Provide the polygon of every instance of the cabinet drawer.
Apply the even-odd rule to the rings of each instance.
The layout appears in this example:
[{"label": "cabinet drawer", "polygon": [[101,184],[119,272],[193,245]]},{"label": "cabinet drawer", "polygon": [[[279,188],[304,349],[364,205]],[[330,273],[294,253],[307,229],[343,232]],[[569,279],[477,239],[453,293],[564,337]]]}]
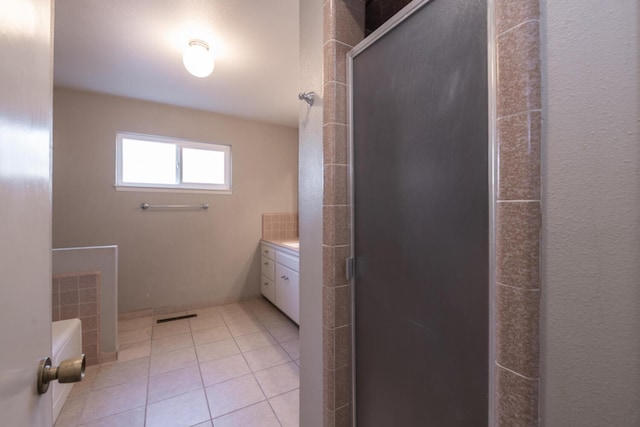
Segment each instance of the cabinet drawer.
[{"label": "cabinet drawer", "polygon": [[262,275],[271,280],[275,280],[275,262],[263,256],[261,260],[262,260],[261,271]]},{"label": "cabinet drawer", "polygon": [[262,256],[268,258],[272,260],[275,260],[275,249],[273,249],[273,247],[263,244],[261,244],[261,252]]},{"label": "cabinet drawer", "polygon": [[279,250],[276,255],[276,262],[285,266],[295,271],[299,271],[299,258],[284,253]]},{"label": "cabinet drawer", "polygon": [[261,291],[262,295],[270,301],[275,304],[276,300],[275,295],[276,289],[275,282],[266,278],[265,276],[261,276]]}]

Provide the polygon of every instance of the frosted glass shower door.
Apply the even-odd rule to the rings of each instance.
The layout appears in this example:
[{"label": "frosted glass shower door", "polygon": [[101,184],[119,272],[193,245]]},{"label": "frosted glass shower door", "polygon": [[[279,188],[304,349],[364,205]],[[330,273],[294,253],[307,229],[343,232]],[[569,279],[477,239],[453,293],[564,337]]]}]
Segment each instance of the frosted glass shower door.
[{"label": "frosted glass shower door", "polygon": [[487,37],[487,1],[461,0],[434,0],[415,7],[410,16],[372,42],[366,40],[351,53],[354,187],[355,321],[355,408],[358,427],[414,426],[487,426],[489,394],[488,369],[489,315],[489,241]]}]

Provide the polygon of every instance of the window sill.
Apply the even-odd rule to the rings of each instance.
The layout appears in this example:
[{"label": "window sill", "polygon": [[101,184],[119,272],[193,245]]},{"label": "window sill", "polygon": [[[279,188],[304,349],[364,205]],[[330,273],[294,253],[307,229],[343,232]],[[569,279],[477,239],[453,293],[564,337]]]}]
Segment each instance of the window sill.
[{"label": "window sill", "polygon": [[116,191],[144,192],[178,193],[187,194],[199,194],[222,195],[232,195],[232,190],[220,190],[200,189],[178,188],[171,188],[149,187],[139,186],[141,187],[131,186],[121,186],[115,185],[114,187]]}]

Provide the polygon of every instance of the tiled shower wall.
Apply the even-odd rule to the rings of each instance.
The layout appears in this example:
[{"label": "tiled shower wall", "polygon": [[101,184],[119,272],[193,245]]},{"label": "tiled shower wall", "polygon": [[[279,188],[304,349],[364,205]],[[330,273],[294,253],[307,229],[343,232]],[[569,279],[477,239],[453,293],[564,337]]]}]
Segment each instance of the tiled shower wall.
[{"label": "tiled shower wall", "polygon": [[100,272],[67,273],[53,276],[52,285],[52,321],[80,318],[82,326],[82,350],[86,357],[86,365],[94,365],[100,362],[101,347],[100,326]]},{"label": "tiled shower wall", "polygon": [[262,215],[262,238],[266,240],[290,240],[297,239],[299,235],[298,213],[268,213]]},{"label": "tiled shower wall", "polygon": [[324,4],[323,52],[324,60],[323,81],[324,85],[323,110],[323,160],[324,170],[323,193],[323,353],[325,426],[350,426],[352,417],[351,392],[351,287],[345,276],[345,259],[350,255],[350,214],[351,210],[348,183],[349,172],[347,114],[347,80],[346,57],[348,51],[362,40],[364,35],[365,2],[361,0],[327,0]]},{"label": "tiled shower wall", "polygon": [[540,13],[538,0],[495,0],[495,42],[497,59],[496,126],[496,149],[497,167],[495,195],[496,229],[496,375],[495,418],[498,426],[538,426],[539,355],[540,246],[541,226],[540,177],[541,115]]},{"label": "tiled shower wall", "polygon": [[[540,160],[541,94],[539,0],[495,0],[497,82],[496,95],[497,112],[496,215],[496,350],[495,424],[501,426],[534,426],[538,424],[539,296],[540,292],[539,257],[541,217],[540,204]],[[324,5],[324,184],[323,259],[324,389],[325,426],[351,426],[351,406],[350,397],[351,359],[350,287],[344,276],[344,261],[350,251],[350,212],[348,180],[346,53],[361,40],[364,34],[364,0],[327,0]]]}]

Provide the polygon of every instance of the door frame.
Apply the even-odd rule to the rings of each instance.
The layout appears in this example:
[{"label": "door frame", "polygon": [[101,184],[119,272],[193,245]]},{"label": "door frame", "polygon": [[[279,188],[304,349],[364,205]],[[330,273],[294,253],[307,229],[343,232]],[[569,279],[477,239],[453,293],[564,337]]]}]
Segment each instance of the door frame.
[{"label": "door frame", "polygon": [[[496,346],[496,310],[495,306],[496,270],[496,196],[495,192],[498,171],[496,130],[497,60],[495,42],[495,0],[487,0],[487,30],[488,122],[488,194],[489,260],[488,319],[489,323],[488,346],[488,415],[487,426],[495,425],[496,416],[495,412],[496,396],[495,374]],[[354,160],[353,103],[353,62],[354,58],[407,19],[415,12],[435,0],[414,0],[402,9],[347,53],[347,98],[348,148],[349,154],[348,167],[349,205],[354,207]],[[352,426],[357,426],[356,393],[356,346],[355,325],[356,321],[355,296],[355,274],[351,274],[350,280],[351,296],[351,386]],[[350,259],[355,260],[355,245],[354,208],[350,209]]]}]

